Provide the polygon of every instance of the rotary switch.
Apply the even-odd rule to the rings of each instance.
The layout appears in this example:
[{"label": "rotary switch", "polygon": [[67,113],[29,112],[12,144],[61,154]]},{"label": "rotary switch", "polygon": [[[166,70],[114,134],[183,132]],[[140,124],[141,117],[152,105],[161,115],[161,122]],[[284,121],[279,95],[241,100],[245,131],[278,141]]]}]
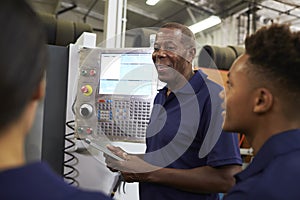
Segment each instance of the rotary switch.
[{"label": "rotary switch", "polygon": [[87,118],[91,116],[93,111],[93,107],[89,104],[82,104],[80,107],[80,115],[85,118]]}]

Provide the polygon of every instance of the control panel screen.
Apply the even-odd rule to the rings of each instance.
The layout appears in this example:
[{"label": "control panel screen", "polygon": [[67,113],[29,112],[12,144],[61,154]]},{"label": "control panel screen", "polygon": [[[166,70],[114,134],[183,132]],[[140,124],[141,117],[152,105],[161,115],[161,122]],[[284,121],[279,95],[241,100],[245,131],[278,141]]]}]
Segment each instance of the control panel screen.
[{"label": "control panel screen", "polygon": [[151,57],[151,53],[125,53],[101,53],[100,64],[101,71],[99,81],[99,94],[129,95],[151,95],[153,84],[153,77],[154,73],[153,62]]}]

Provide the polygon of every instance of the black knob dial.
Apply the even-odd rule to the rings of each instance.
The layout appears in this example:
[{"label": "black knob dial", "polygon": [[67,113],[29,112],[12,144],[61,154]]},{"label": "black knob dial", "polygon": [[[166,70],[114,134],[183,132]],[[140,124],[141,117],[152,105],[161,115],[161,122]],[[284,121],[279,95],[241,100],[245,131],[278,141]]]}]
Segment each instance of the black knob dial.
[{"label": "black knob dial", "polygon": [[89,104],[82,104],[80,107],[80,115],[85,118],[86,118],[90,117],[93,111],[93,107]]}]

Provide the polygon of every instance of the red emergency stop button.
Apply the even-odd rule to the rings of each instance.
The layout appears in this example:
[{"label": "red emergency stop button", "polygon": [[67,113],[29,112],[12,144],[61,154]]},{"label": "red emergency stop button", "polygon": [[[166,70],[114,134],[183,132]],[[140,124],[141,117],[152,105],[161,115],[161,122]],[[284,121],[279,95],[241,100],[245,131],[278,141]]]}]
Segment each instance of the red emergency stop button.
[{"label": "red emergency stop button", "polygon": [[93,90],[91,85],[85,85],[81,87],[81,92],[86,96],[90,96],[92,94]]}]

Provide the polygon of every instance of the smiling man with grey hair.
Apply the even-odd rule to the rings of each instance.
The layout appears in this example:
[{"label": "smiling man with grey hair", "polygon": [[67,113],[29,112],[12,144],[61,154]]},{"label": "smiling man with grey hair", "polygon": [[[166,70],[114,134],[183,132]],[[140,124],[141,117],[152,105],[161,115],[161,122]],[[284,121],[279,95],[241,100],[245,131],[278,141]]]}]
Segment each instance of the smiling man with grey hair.
[{"label": "smiling man with grey hair", "polygon": [[241,159],[239,151],[237,134],[222,132],[221,100],[218,95],[222,88],[211,80],[200,70],[193,70],[192,62],[196,54],[196,47],[194,34],[185,26],[177,23],[168,23],[160,27],[156,36],[152,58],[157,70],[159,79],[167,84],[156,96],[150,120],[146,134],[146,153],[142,155],[131,155],[125,152],[120,148],[112,146],[107,147],[119,156],[124,158],[124,161],[118,161],[106,155],[106,163],[112,171],[121,171],[124,179],[129,182],[140,182],[140,200],[168,200],[187,199],[191,200],[212,199],[219,199],[218,193],[227,192],[234,183],[233,175],[241,170]]}]

